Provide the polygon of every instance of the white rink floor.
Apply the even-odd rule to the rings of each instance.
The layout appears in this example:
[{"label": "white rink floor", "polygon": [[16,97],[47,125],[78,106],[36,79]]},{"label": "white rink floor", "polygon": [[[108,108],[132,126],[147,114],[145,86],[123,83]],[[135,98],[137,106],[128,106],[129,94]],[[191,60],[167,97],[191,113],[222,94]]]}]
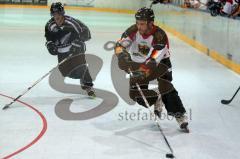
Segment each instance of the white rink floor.
[{"label": "white rink floor", "polygon": [[[66,11],[71,15],[80,19],[88,25],[92,32],[92,40],[87,43],[87,52],[100,57],[103,61],[103,66],[100,71],[95,82],[95,87],[111,92],[117,96],[119,100],[116,107],[101,115],[87,120],[62,120],[57,114],[56,104],[65,99],[73,100],[70,110],[76,113],[87,111],[96,107],[103,100],[99,98],[92,100],[82,95],[57,92],[50,86],[48,77],[41,82],[20,100],[35,108],[36,110],[17,101],[10,109],[0,112],[0,158],[5,158],[10,155],[15,159],[147,159],[164,159],[169,150],[153,120],[144,120],[143,115],[149,112],[138,105],[129,105],[120,98],[113,86],[111,78],[111,64],[112,52],[103,50],[103,45],[108,41],[114,41],[118,39],[126,28],[134,22],[133,15],[76,11]],[[222,159],[239,158],[240,136],[240,95],[228,106],[220,104],[220,99],[229,99],[233,94],[239,85],[239,76],[168,33],[170,42],[172,57],[174,83],[191,119],[190,124],[191,134],[185,134],[180,132],[175,121],[171,121],[166,119],[161,121],[161,126],[175,153],[176,159]],[[3,95],[16,97],[36,80],[56,65],[56,57],[50,55],[45,47],[44,26],[49,17],[48,11],[44,9],[35,10],[27,9],[0,9],[0,17],[0,103],[1,107],[12,101]],[[123,119],[119,116],[126,113],[140,113],[140,117],[130,120],[129,116]],[[77,85],[79,81],[67,79],[66,83]],[[79,87],[73,85],[74,89]]]}]

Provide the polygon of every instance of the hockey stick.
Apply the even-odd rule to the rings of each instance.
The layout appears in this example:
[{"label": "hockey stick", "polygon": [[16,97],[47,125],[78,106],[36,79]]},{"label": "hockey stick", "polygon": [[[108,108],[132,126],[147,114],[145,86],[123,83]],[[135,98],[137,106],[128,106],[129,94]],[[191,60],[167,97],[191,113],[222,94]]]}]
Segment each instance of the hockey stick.
[{"label": "hockey stick", "polygon": [[58,64],[58,65],[53,68],[47,73],[39,79],[33,84],[29,87],[21,94],[10,102],[10,103],[5,105],[2,109],[3,110],[7,109],[8,108],[16,101],[24,95],[31,89],[41,81],[47,76],[56,68],[58,67],[66,61],[71,58],[73,54],[70,54],[69,56],[59,63]]},{"label": "hockey stick", "polygon": [[239,87],[233,96],[230,100],[223,100],[225,99],[221,100],[222,105],[223,104],[230,104],[231,102],[239,91],[240,89],[240,85]]},{"label": "hockey stick", "polygon": [[[168,141],[160,125],[160,119],[151,111],[150,106],[147,100],[140,87],[138,83],[135,83],[139,92],[141,95],[144,101],[144,102],[148,109],[151,115],[153,115],[154,118],[156,123],[157,123],[159,129],[165,141],[165,142],[170,150],[171,153],[167,153],[166,156],[168,158],[175,158],[173,150]],[[131,77],[133,76],[133,74],[131,70],[129,69],[131,68],[128,69]]]}]

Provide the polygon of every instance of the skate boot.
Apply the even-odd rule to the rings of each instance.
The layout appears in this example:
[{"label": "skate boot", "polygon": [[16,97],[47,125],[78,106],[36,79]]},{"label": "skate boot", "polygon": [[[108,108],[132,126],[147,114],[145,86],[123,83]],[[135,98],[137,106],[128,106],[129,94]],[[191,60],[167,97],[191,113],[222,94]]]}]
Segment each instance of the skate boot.
[{"label": "skate boot", "polygon": [[96,97],[95,92],[93,88],[93,87],[86,86],[82,86],[82,89],[86,91],[89,97],[94,98]]},{"label": "skate boot", "polygon": [[163,110],[163,105],[162,101],[161,96],[159,96],[155,104],[154,105],[154,114],[160,118],[161,118],[162,108]]},{"label": "skate boot", "polygon": [[187,116],[183,114],[184,115],[181,115],[175,116],[176,120],[179,125],[181,130],[184,132],[189,133],[190,132],[188,126],[188,121]]}]

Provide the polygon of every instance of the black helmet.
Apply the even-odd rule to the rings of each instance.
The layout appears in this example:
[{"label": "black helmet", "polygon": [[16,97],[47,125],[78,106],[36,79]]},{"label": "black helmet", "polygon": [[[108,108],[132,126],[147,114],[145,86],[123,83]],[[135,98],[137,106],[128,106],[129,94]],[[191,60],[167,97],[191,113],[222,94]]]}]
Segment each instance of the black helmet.
[{"label": "black helmet", "polygon": [[55,2],[57,3],[52,3],[50,10],[51,14],[52,17],[54,13],[58,13],[62,15],[66,14],[65,13],[63,4],[60,2]]},{"label": "black helmet", "polygon": [[149,8],[143,7],[144,8],[140,8],[135,15],[136,20],[143,20],[150,21],[154,21],[154,16],[155,18],[153,10]]}]

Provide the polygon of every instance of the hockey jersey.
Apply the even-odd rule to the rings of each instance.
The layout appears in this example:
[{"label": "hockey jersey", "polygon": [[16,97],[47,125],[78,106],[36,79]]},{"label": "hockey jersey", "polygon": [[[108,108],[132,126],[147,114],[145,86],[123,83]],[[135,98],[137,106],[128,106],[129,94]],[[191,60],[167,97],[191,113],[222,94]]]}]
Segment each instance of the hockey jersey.
[{"label": "hockey jersey", "polygon": [[133,61],[139,63],[143,63],[147,61],[147,60],[151,58],[155,59],[156,63],[159,64],[162,59],[169,58],[170,56],[169,49],[169,45],[168,38],[166,34],[162,29],[157,26],[154,25],[152,31],[147,35],[141,35],[138,31],[136,24],[135,24],[130,27],[123,33],[120,41],[119,42],[121,45],[125,47],[130,54],[132,62]]},{"label": "hockey jersey", "polygon": [[89,30],[87,26],[80,21],[69,16],[65,15],[64,16],[64,22],[62,26],[59,26],[55,23],[54,18],[51,18],[47,23],[45,27],[45,35],[47,42],[51,42],[50,41],[54,42],[58,49],[58,53],[64,53],[69,52],[72,45],[72,43],[74,40],[78,40],[82,42],[84,42],[92,38]]}]

